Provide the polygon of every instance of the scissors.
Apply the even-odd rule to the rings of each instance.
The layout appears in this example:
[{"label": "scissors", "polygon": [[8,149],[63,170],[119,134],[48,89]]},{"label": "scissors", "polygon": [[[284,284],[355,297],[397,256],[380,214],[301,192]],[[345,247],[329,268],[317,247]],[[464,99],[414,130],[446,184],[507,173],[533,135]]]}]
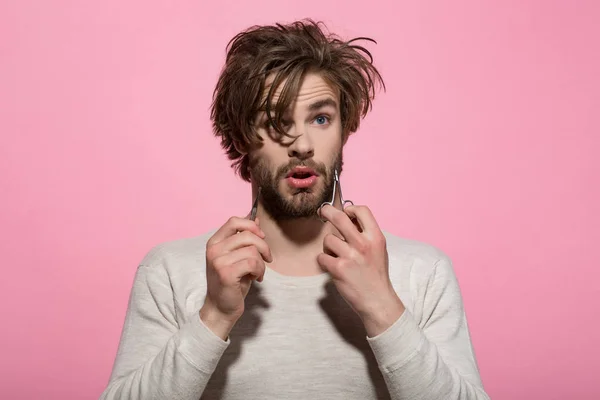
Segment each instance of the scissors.
[{"label": "scissors", "polygon": [[346,206],[347,204],[354,205],[354,203],[350,200],[344,200],[342,193],[338,172],[337,170],[334,170],[334,181],[332,198],[330,202],[326,202],[322,203],[318,210],[318,215],[322,222],[327,222],[320,217],[321,213],[321,209],[328,204],[332,206],[334,205],[336,190],[339,191],[340,199],[342,206],[342,211]]},{"label": "scissors", "polygon": [[260,196],[261,192],[261,186],[260,188],[259,186],[257,195],[253,203],[250,215],[250,220],[255,221],[257,213],[258,200]]}]

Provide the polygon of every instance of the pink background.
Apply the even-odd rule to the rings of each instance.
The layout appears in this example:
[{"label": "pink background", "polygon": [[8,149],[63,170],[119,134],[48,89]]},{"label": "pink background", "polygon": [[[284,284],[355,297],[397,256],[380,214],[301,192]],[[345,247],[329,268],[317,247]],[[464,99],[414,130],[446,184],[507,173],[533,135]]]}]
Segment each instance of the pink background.
[{"label": "pink background", "polygon": [[163,241],[199,234],[221,224],[231,215],[245,215],[250,205],[249,187],[234,176],[211,131],[208,113],[212,91],[224,58],[225,44],[236,32],[252,24],[285,21],[308,16],[323,20],[342,35],[367,35],[380,42],[371,48],[389,89],[376,100],[374,110],[347,146],[344,192],[348,198],[371,207],[383,227],[392,233],[433,243],[451,255],[462,289],[483,381],[492,399],[599,399],[600,348],[598,242],[600,237],[599,132],[599,3],[594,1],[456,1],[420,2],[371,0],[367,2],[199,1],[42,1],[20,0],[0,3],[0,185],[1,314],[0,399],[96,399],[110,374],[136,265],[151,247]]}]

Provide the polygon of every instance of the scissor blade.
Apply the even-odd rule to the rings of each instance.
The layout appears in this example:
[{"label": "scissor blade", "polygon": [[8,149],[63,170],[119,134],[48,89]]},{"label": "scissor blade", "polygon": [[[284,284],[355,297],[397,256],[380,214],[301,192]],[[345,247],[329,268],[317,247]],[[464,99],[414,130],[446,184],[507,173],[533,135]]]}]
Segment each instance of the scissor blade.
[{"label": "scissor blade", "polygon": [[256,218],[257,212],[258,200],[260,196],[261,192],[261,186],[260,188],[259,186],[257,195],[253,203],[251,211],[250,220],[254,221]]}]

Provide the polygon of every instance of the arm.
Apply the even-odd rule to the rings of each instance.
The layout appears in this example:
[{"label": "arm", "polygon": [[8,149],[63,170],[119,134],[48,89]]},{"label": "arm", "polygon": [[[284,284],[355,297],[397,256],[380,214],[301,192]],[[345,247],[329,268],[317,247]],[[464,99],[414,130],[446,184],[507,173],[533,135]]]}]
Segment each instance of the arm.
[{"label": "arm", "polygon": [[108,385],[99,400],[127,399],[131,400],[142,399],[146,400],[162,398],[198,400],[202,394],[210,377],[229,343],[215,336],[202,322],[198,313],[183,325],[179,325],[174,306],[173,294],[167,273],[163,267],[141,265],[137,270],[130,298],[123,330],[115,362]]},{"label": "arm", "polygon": [[323,244],[324,252],[318,255],[317,260],[323,269],[329,273],[339,292],[360,317],[366,329],[369,342],[385,379],[393,400],[428,400],[433,399],[456,400],[490,399],[483,390],[472,347],[460,292],[450,261],[445,255],[438,257],[428,281],[417,292],[423,295],[416,301],[423,306],[422,321],[416,322],[395,291],[390,280],[386,238],[368,207],[351,205],[341,210],[328,206],[321,208],[321,215],[341,233],[343,239],[333,234],[326,234]]},{"label": "arm", "polygon": [[460,290],[449,259],[444,257],[437,261],[424,291],[423,314],[421,321],[416,321],[408,310],[404,310],[403,314],[394,324],[381,334],[368,340],[376,357],[392,398],[397,400],[412,399],[478,400],[489,399],[483,388],[475,358],[471,342]]}]

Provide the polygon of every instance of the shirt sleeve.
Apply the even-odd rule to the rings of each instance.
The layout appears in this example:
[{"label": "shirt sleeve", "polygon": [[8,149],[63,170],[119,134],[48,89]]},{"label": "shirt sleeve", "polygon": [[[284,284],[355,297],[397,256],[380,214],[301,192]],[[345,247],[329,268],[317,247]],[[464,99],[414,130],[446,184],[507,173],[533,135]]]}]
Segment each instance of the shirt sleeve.
[{"label": "shirt sleeve", "polygon": [[446,256],[436,262],[425,290],[421,291],[425,297],[417,300],[423,301],[423,315],[421,321],[417,321],[407,309],[395,324],[379,335],[367,339],[374,353],[393,400],[426,400],[434,399],[457,400],[489,400],[481,381],[471,341],[459,286],[450,261]]},{"label": "shirt sleeve", "polygon": [[199,400],[223,353],[229,344],[229,340],[224,341],[212,333],[202,322],[199,316],[199,311],[186,322],[180,325],[175,310],[173,293],[167,272],[163,267],[140,265],[136,272],[116,358],[108,385],[99,400],[128,400],[165,398]]}]

